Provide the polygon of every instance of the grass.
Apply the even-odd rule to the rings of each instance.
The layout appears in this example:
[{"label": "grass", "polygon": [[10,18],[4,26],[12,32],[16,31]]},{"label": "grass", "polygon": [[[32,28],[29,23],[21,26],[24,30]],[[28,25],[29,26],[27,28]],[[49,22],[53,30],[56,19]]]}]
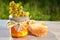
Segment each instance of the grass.
[{"label": "grass", "polygon": [[[30,19],[34,19],[34,20],[43,20],[43,21],[60,21],[60,11],[59,11],[60,9],[59,9],[60,7],[59,6],[54,6],[54,7],[52,6],[51,7],[53,7],[53,8],[50,8],[50,6],[49,5],[46,5],[44,6],[44,4],[42,5],[42,4],[40,5],[38,2],[36,3],[36,2],[32,2],[32,3],[30,2],[29,3],[27,2],[27,3],[23,4],[24,7],[24,11],[29,11],[30,12]],[[6,2],[0,1],[0,19],[6,20],[5,19],[9,19],[9,2],[5,3]],[[2,4],[3,4],[3,5]],[[55,7],[55,8],[54,8]],[[52,11],[51,11],[52,10]]]}]

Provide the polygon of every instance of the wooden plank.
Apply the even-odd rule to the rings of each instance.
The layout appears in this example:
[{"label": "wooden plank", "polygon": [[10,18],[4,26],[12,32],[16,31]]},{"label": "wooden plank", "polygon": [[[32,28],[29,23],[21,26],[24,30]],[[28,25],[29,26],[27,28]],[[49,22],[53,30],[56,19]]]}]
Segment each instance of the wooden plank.
[{"label": "wooden plank", "polygon": [[[43,38],[39,37],[37,37],[29,35],[27,36],[28,40],[60,40],[60,22],[52,21],[43,21],[46,22],[47,27],[48,25],[49,31],[49,32],[47,36]],[[9,40],[10,35],[8,38],[9,32],[9,30],[6,26],[8,20],[0,20],[0,40],[3,39],[1,40],[7,39],[5,40]],[[36,21],[39,22],[41,21]]]}]

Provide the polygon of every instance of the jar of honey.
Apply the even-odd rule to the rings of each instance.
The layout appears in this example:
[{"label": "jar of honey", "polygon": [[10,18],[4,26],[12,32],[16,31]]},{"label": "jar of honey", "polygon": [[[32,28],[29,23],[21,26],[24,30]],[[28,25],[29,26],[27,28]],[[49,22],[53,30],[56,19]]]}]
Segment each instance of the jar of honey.
[{"label": "jar of honey", "polygon": [[28,32],[28,23],[27,22],[29,21],[29,17],[23,17],[15,18],[10,15],[9,18],[10,20],[7,24],[7,25],[11,30],[11,36],[14,37],[18,37],[16,38],[27,36]]}]

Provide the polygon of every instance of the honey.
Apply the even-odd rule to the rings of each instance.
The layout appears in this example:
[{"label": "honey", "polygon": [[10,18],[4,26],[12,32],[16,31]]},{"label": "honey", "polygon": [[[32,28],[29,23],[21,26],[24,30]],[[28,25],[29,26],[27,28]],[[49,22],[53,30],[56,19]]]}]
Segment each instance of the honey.
[{"label": "honey", "polygon": [[28,35],[28,26],[26,24],[26,26],[21,28],[23,29],[19,31],[16,31],[14,27],[11,27],[11,36],[13,37],[20,38],[18,37],[23,37]]}]

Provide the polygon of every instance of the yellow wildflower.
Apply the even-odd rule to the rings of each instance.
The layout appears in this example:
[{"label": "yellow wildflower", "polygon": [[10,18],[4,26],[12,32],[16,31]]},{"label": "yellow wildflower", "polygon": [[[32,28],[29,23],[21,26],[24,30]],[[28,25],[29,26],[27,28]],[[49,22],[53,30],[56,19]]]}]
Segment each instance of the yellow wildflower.
[{"label": "yellow wildflower", "polygon": [[9,12],[11,15],[13,11],[12,8],[9,8]]},{"label": "yellow wildflower", "polygon": [[27,12],[26,11],[25,16],[29,16],[29,12]]},{"label": "yellow wildflower", "polygon": [[19,8],[23,10],[23,6],[19,6],[21,7]]},{"label": "yellow wildflower", "polygon": [[17,14],[13,14],[14,19],[15,18],[18,18],[20,16]]},{"label": "yellow wildflower", "polygon": [[20,13],[24,11],[22,10],[21,8],[19,11]]},{"label": "yellow wildflower", "polygon": [[9,6],[10,5],[12,8],[15,4],[15,3],[14,1],[10,2]]},{"label": "yellow wildflower", "polygon": [[20,18],[22,15],[23,17],[23,12],[19,13]]},{"label": "yellow wildflower", "polygon": [[15,4],[14,7],[15,10],[19,8],[19,4]]},{"label": "yellow wildflower", "polygon": [[16,5],[17,9],[19,6],[18,2]]}]

